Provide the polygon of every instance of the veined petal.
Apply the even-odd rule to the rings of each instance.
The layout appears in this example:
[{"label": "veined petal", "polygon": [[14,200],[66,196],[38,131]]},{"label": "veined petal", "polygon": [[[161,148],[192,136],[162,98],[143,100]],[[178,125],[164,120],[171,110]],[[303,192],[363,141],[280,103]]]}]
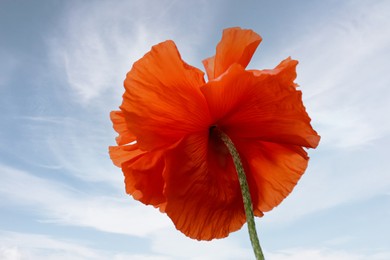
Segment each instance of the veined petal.
[{"label": "veined petal", "polygon": [[255,70],[248,70],[250,71],[256,76],[260,76],[266,74],[271,75],[278,76],[278,80],[281,86],[290,87],[296,87],[298,86],[294,81],[297,75],[296,72],[296,67],[298,63],[298,61],[296,60],[292,60],[290,56],[288,58],[284,60],[273,69]]},{"label": "veined petal", "polygon": [[136,137],[140,147],[144,150],[150,150],[174,143],[187,134],[199,131],[199,129],[206,129],[210,123],[210,118],[206,101],[200,91],[200,86],[204,84],[203,72],[187,64],[182,60],[178,51],[173,41],[166,41],[153,47],[151,51],[133,65],[133,67],[128,74],[124,83],[126,91],[123,97],[123,102],[121,108],[125,115],[127,127]]},{"label": "veined petal", "polygon": [[301,147],[297,146],[273,143],[257,141],[241,141],[236,143],[238,148],[242,153],[244,159],[249,169],[248,173],[255,182],[256,189],[256,193],[251,191],[252,197],[256,197],[253,204],[254,208],[262,212],[270,211],[271,209],[280,204],[285,197],[291,192],[306,169],[309,159],[306,152]]},{"label": "veined petal", "polygon": [[167,199],[165,211],[175,224],[176,228],[189,237],[200,240],[210,240],[216,238],[226,237],[229,233],[240,229],[246,220],[239,183],[231,157],[223,143],[217,139],[209,138],[207,131],[203,135],[193,135],[184,139],[173,149],[166,155],[166,166],[164,172],[164,178],[166,182],[164,193]]},{"label": "veined petal", "polygon": [[122,168],[125,178],[125,185],[127,193],[133,196],[134,199],[138,200],[147,205],[152,205],[156,207],[164,207],[165,197],[163,194],[163,190],[165,183],[162,176],[164,165],[163,151],[153,151],[144,153],[132,159],[122,163]]},{"label": "veined petal", "polygon": [[136,157],[145,153],[146,152],[139,149],[137,144],[133,144],[134,145],[109,146],[109,150],[110,157],[115,166],[121,167],[123,163],[131,160]]},{"label": "veined petal", "polygon": [[247,96],[251,96],[251,93],[246,93],[249,91],[254,91],[248,86],[254,85],[254,77],[249,72],[245,72],[244,68],[240,65],[234,64],[217,80],[211,81],[200,88],[206,98],[213,120],[219,127],[223,127],[220,122],[233,113],[242,105],[243,99]]},{"label": "veined petal", "polygon": [[203,63],[207,73],[208,79],[212,80],[218,77],[226,71],[231,65],[235,63],[239,64],[245,68],[249,63],[256,49],[260,43],[262,39],[259,35],[251,30],[245,30],[238,27],[224,29],[221,41],[218,44],[216,50],[216,55],[212,57],[205,59]]},{"label": "veined petal", "polygon": [[[162,191],[164,184],[162,177],[163,161],[161,152],[147,152],[139,149],[138,143],[133,144],[114,146],[109,147],[110,158],[116,166],[121,167],[125,177],[126,192],[145,204],[150,204],[158,207],[162,205],[165,200]],[[130,133],[127,128],[125,119],[122,111],[113,111],[110,115],[114,125],[114,129],[120,134],[117,138],[117,143],[120,144],[131,142],[135,140],[135,136]]]},{"label": "veined petal", "polygon": [[119,134],[117,138],[116,137],[116,141],[118,145],[122,145],[130,143],[136,140],[136,139],[135,135],[131,133],[127,126],[124,114],[122,111],[112,111],[110,114],[111,121],[113,122],[113,127],[115,131]]},{"label": "veined petal", "polygon": [[208,102],[211,114],[215,123],[232,138],[251,138],[259,140],[303,146],[308,147],[317,147],[320,138],[311,126],[309,117],[302,102],[301,92],[297,90],[293,81],[296,75],[295,70],[297,62],[288,58],[272,72],[260,72],[257,74],[246,70],[238,65],[232,65],[227,72],[217,80],[208,83],[202,87],[202,91]]}]

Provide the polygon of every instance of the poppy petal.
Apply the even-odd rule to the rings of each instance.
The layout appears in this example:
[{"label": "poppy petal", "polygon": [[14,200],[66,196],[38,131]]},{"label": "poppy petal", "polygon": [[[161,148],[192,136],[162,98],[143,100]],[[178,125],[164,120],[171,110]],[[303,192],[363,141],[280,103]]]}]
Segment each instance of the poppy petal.
[{"label": "poppy petal", "polygon": [[291,192],[306,169],[309,159],[306,152],[300,147],[296,146],[273,143],[259,141],[255,142],[242,141],[236,145],[242,153],[249,168],[249,172],[254,183],[250,186],[256,186],[257,195],[251,190],[252,197],[258,196],[254,201],[254,207],[262,212],[270,211],[271,209],[280,204],[285,197]]},{"label": "poppy petal", "polygon": [[115,166],[121,167],[123,163],[132,159],[146,152],[139,149],[137,144],[133,144],[135,145],[112,146],[109,147],[109,151],[110,157],[113,162]]},{"label": "poppy petal", "polygon": [[217,80],[209,82],[201,88],[208,102],[211,114],[215,122],[232,138],[251,138],[259,140],[296,145],[315,148],[318,144],[320,138],[311,126],[309,117],[302,102],[301,92],[296,90],[296,86],[293,81],[296,76],[295,69],[297,62],[288,58],[280,64],[274,71],[256,74],[252,72],[244,70],[241,66],[236,64],[231,66],[229,70]]},{"label": "poppy petal", "polygon": [[162,174],[164,167],[163,151],[153,151],[144,153],[132,159],[122,163],[122,168],[125,178],[125,185],[127,193],[133,196],[134,199],[138,200],[147,205],[152,205],[156,207],[160,207],[164,205],[165,201],[165,197],[163,194],[163,190],[165,183],[163,179]]},{"label": "poppy petal", "polygon": [[166,165],[163,176],[166,182],[164,193],[167,199],[165,211],[175,224],[176,228],[189,237],[200,240],[209,240],[228,236],[228,234],[241,228],[246,220],[239,184],[232,159],[222,141],[212,138],[207,138],[208,132],[201,135],[193,135],[184,139],[173,149],[166,155]]},{"label": "poppy petal", "polygon": [[116,141],[118,145],[122,145],[130,143],[136,140],[136,139],[135,135],[131,133],[129,129],[127,127],[126,122],[123,111],[112,111],[110,114],[111,121],[113,122],[113,127],[115,131],[119,134],[117,138],[116,137]]},{"label": "poppy petal", "polygon": [[187,64],[182,60],[178,51],[173,41],[166,41],[155,46],[141,59],[135,62],[124,83],[126,91],[123,96],[123,101],[121,108],[125,115],[127,126],[132,133],[137,137],[137,141],[141,149],[145,150],[149,150],[153,149],[174,143],[188,133],[197,132],[208,127],[210,120],[206,101],[199,89],[204,83],[203,72]]},{"label": "poppy petal", "polygon": [[206,70],[209,81],[217,78],[227,70],[231,65],[235,63],[239,64],[245,68],[249,63],[256,49],[260,43],[262,39],[258,34],[251,30],[242,29],[238,27],[224,29],[221,41],[218,44],[216,48],[216,55],[212,57],[208,58],[203,61],[204,66]]},{"label": "poppy petal", "polygon": [[296,87],[298,86],[294,81],[297,75],[295,70],[298,63],[298,61],[296,60],[292,60],[290,56],[288,58],[284,60],[273,69],[255,70],[248,70],[250,71],[256,76],[260,76],[266,74],[271,75],[278,76],[278,80],[280,85],[282,86],[291,87]]}]

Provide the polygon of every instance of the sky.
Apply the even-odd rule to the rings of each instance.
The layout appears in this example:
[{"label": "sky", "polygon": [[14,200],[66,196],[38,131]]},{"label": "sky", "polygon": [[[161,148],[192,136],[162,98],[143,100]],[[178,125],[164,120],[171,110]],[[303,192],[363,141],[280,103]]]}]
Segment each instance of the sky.
[{"label": "sky", "polygon": [[109,119],[109,111],[118,109],[124,92],[123,81],[132,64],[150,50],[151,46],[167,39],[174,40],[185,62],[202,69],[201,60],[213,55],[224,28],[238,26],[256,31],[264,38],[248,67],[255,69],[272,68],[288,56],[299,60],[297,81],[303,93],[303,99],[313,125],[322,138],[317,150],[309,150],[310,160],[308,169],[292,193],[275,209],[255,221],[266,259],[273,260],[302,259],[325,260],[390,260],[390,166],[389,162],[390,128],[390,0],[305,1],[219,0],[176,1],[170,0],[65,1],[55,0],[0,0],[0,259],[133,259],[137,260],[206,259],[253,259],[246,226],[224,239],[202,242],[189,239],[177,231],[168,217],[150,206],[145,206],[125,194],[122,171],[113,165],[108,155],[108,146],[115,145],[116,134]]}]

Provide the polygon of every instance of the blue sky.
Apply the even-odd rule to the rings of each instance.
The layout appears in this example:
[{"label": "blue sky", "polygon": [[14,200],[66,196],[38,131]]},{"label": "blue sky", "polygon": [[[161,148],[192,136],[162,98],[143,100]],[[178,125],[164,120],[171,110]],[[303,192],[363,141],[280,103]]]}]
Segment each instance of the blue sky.
[{"label": "blue sky", "polygon": [[307,171],[293,192],[280,206],[256,221],[266,259],[282,260],[290,259],[339,260],[366,259],[381,260],[390,259],[390,172],[388,147],[390,143],[390,22],[390,2],[385,0],[307,1],[205,1],[138,0],[130,1],[77,1],[41,0],[37,1],[1,0],[0,8],[0,259],[251,259],[252,255],[246,227],[224,239],[210,242],[200,242],[187,238],[175,229],[168,217],[151,207],[144,206],[125,194],[121,170],[113,166],[108,156],[107,147],[114,144],[115,133],[109,119],[109,112],[119,106],[124,89],[122,82],[131,65],[155,44],[170,38],[175,41],[185,61],[202,69],[201,60],[212,55],[224,28],[235,26],[253,29],[264,38],[248,67],[261,69],[272,68],[288,56],[299,60],[297,83],[301,86],[305,103],[314,127],[323,136],[319,148],[309,151],[311,160]]}]

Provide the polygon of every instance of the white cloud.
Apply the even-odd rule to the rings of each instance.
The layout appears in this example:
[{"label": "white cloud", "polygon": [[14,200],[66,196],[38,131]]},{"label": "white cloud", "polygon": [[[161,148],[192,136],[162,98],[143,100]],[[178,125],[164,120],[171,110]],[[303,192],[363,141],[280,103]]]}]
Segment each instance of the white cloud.
[{"label": "white cloud", "polygon": [[313,249],[299,248],[296,249],[289,249],[276,252],[268,252],[266,256],[270,260],[300,260],[304,259],[317,260],[363,260],[367,259],[374,260],[385,260],[390,258],[390,252],[383,252],[362,254],[340,250],[319,249],[315,248]]},{"label": "white cloud", "polygon": [[2,246],[1,248],[0,246],[0,255],[1,259],[6,260],[15,260],[20,259],[22,258],[22,254],[20,252],[17,247],[6,247]]},{"label": "white cloud", "polygon": [[19,170],[0,165],[0,171],[2,182],[0,189],[0,193],[4,199],[0,203],[1,204],[11,205],[26,208],[32,207],[43,221],[66,225],[70,225],[88,227],[107,232],[140,236],[144,236],[162,228],[172,225],[168,218],[157,210],[151,207],[147,207],[139,203],[132,202],[131,198],[126,196],[118,197],[96,196],[70,187],[58,182],[40,178]]},{"label": "white cloud", "polygon": [[[235,244],[222,239],[215,242],[195,242],[192,240],[187,243],[185,239],[179,237],[165,232],[161,233],[159,238],[155,241],[159,246],[153,245],[152,250],[149,254],[133,254],[128,252],[108,251],[93,247],[80,240],[70,240],[41,234],[0,231],[0,259],[7,260],[28,260],[43,259],[47,260],[78,259],[94,259],[99,260],[107,259],[122,260],[126,259],[139,260],[175,260],[180,259],[201,260],[253,259],[253,251],[249,248],[243,249],[238,242]],[[365,253],[361,253],[325,248],[290,248],[282,250],[264,252],[266,259],[271,260],[292,260],[299,259],[322,260],[362,260],[366,259],[375,260],[387,260],[390,256],[390,252],[375,250]]]},{"label": "white cloud", "polygon": [[49,236],[37,234],[28,234],[13,232],[0,232],[0,258],[8,260],[45,259],[95,259],[100,255],[95,251],[85,246],[79,245],[73,242],[66,241],[62,241],[59,239],[55,239]]},{"label": "white cloud", "polygon": [[[250,243],[246,233],[247,232],[246,227],[243,227],[242,231],[236,232],[226,238],[209,241],[199,241],[188,238],[178,231],[173,229],[163,229],[156,233],[152,234],[152,251],[164,255],[168,255],[175,259],[204,260],[212,260],[245,259],[253,259],[253,253],[250,247]],[[242,239],[242,233],[245,233],[245,240]]]},{"label": "white cloud", "polygon": [[86,245],[81,241],[66,240],[46,235],[30,233],[24,233],[0,231],[0,259],[5,260],[34,260],[38,259],[51,260],[78,260],[90,259],[103,260],[107,259],[120,260],[128,259],[141,260],[166,260],[170,258],[164,256],[149,254],[150,255],[134,254],[123,252],[112,252],[94,248]]},{"label": "white cloud", "polygon": [[66,174],[79,179],[83,181],[104,183],[107,188],[111,187],[121,191],[123,190],[123,176],[120,170],[112,164],[108,152],[108,146],[115,143],[115,133],[111,126],[108,113],[99,117],[99,112],[90,114],[85,111],[80,111],[78,117],[30,116],[17,117],[18,124],[23,130],[22,136],[26,141],[18,145],[23,148],[13,151],[16,157],[22,161],[34,166],[50,169],[57,169],[62,171]]}]

